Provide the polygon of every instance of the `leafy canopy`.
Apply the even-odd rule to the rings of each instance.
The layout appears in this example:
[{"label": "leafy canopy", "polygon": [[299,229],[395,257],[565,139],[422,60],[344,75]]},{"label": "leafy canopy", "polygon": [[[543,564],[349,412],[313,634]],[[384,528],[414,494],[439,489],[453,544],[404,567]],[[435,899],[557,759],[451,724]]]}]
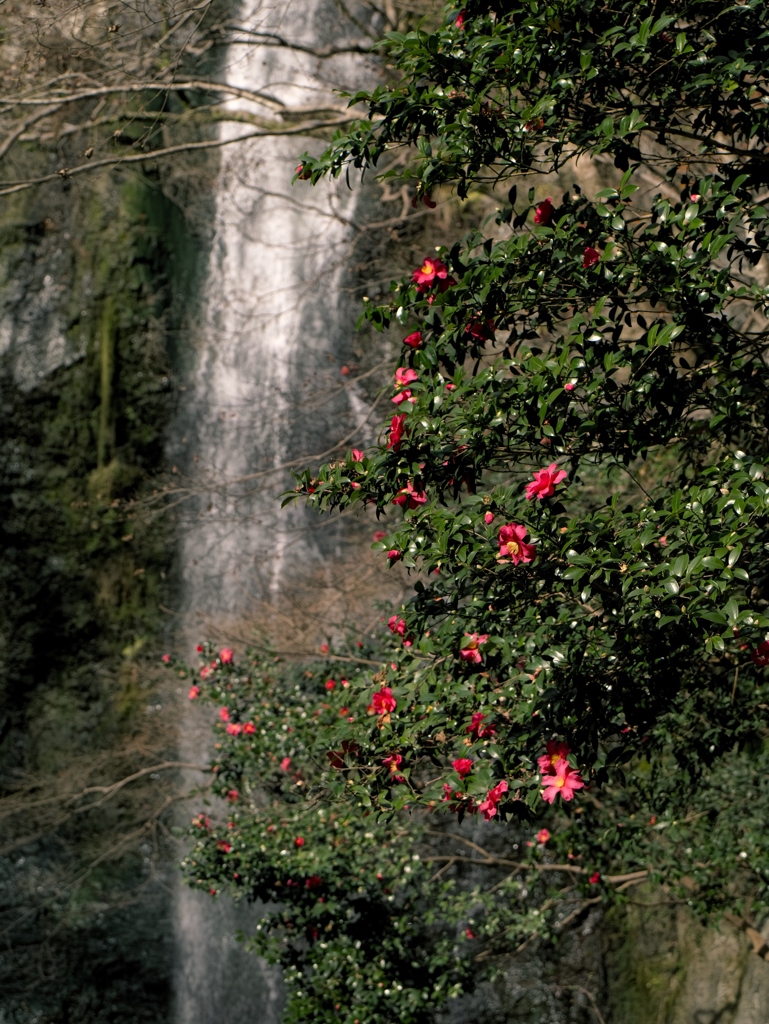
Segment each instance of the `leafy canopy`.
[{"label": "leafy canopy", "polygon": [[[395,384],[392,422],[383,424],[378,445],[298,478],[297,493],[323,512],[367,507],[383,520],[382,557],[404,564],[414,576],[414,597],[392,618],[378,672],[361,663],[345,687],[344,713],[333,706],[302,733],[307,764],[292,790],[292,813],[345,822],[354,859],[323,868],[353,901],[355,864],[363,870],[366,912],[339,915],[328,932],[355,944],[349,925],[384,906],[381,931],[408,955],[383,959],[409,999],[372,981],[375,948],[339,1003],[351,1020],[419,1020],[440,1002],[435,992],[459,991],[477,980],[459,943],[439,946],[453,918],[456,928],[478,906],[476,964],[509,953],[535,934],[545,939],[574,917],[574,897],[617,899],[642,880],[659,881],[705,916],[729,907],[751,917],[767,910],[769,792],[767,557],[769,545],[767,310],[767,247],[769,10],[763,0],[650,2],[511,2],[445,10],[444,24],[389,36],[384,45],[396,78],[351,100],[370,109],[318,159],[305,155],[298,176],[314,180],[356,169],[406,181],[422,199],[481,189],[505,197],[492,220],[431,256],[412,277],[393,282],[390,300],[364,308],[369,323],[407,338]],[[261,810],[237,857],[260,865],[235,883],[249,894],[299,907],[277,867],[298,824],[283,808],[285,792],[268,812],[288,823],[268,843]],[[506,873],[482,894],[459,871],[457,820],[486,818],[490,844],[546,827],[550,838],[487,862]],[[312,903],[292,963],[304,1021],[334,1019],[318,979],[334,974],[320,937],[330,905]],[[450,870],[409,883],[389,911],[371,879],[421,842],[425,863],[439,857],[426,838],[440,821]],[[256,792],[263,783],[267,742],[238,733],[225,741],[228,768]],[[200,885],[231,879],[232,859],[202,840]],[[432,891],[437,894],[429,922],[415,924]],[[308,715],[306,696],[295,691],[292,715]],[[429,970],[412,952],[431,948]],[[307,860],[302,885],[319,867]]]}]

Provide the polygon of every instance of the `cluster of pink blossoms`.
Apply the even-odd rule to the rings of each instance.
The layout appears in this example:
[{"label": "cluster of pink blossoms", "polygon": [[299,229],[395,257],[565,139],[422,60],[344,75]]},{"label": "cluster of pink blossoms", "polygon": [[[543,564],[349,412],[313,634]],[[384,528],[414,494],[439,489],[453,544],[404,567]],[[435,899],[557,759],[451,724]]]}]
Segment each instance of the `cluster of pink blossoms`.
[{"label": "cluster of pink blossoms", "polygon": [[557,795],[561,795],[563,799],[569,801],[573,799],[574,793],[585,785],[579,772],[571,767],[566,759],[570,752],[568,745],[562,742],[548,741],[546,753],[538,758],[538,764],[542,773],[542,782],[543,786],[542,795],[545,801],[552,804]]}]

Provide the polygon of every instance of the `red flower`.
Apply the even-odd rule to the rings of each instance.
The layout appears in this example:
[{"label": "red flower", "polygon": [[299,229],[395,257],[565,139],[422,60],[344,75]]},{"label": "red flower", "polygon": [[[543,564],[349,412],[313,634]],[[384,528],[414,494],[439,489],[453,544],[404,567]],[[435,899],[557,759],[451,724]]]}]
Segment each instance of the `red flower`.
[{"label": "red flower", "polygon": [[538,764],[542,773],[552,774],[559,763],[566,760],[571,751],[566,742],[547,741],[547,753],[538,758]]},{"label": "red flower", "polygon": [[210,676],[211,672],[211,668],[207,665],[202,667],[199,674],[201,679],[206,679]]},{"label": "red flower", "polygon": [[243,731],[243,726],[239,724],[233,723],[228,723],[226,726],[226,732],[228,735],[237,736]]},{"label": "red flower", "polygon": [[406,624],[404,619],[397,619],[399,618],[393,614],[388,621],[388,627],[391,632],[400,636],[404,636],[406,631]]},{"label": "red flower", "polygon": [[385,766],[388,766],[391,774],[395,773],[404,760],[401,754],[397,753],[384,758],[382,762]]},{"label": "red flower", "polygon": [[759,667],[763,667],[769,664],[769,640],[765,640],[751,653],[751,657],[754,663]]},{"label": "red flower", "polygon": [[490,512],[486,512],[484,516],[484,520],[487,525],[490,525],[494,519],[494,515]]},{"label": "red flower", "polygon": [[508,781],[502,780],[497,786],[487,792],[487,798],[479,804],[478,810],[488,822],[496,814],[498,805],[503,796],[508,790]]},{"label": "red flower", "polygon": [[256,731],[256,726],[251,722],[247,722],[243,727],[243,734],[254,734]]},{"label": "red flower", "polygon": [[390,549],[387,554],[388,559],[391,565],[402,558],[402,553],[399,551],[394,549]]},{"label": "red flower", "polygon": [[361,462],[364,460],[365,456],[364,452],[360,450],[356,449],[352,449],[351,452],[353,462]]},{"label": "red flower", "polygon": [[228,802],[235,803],[238,799],[240,794],[237,789],[229,789],[226,796]]},{"label": "red flower", "polygon": [[427,502],[427,498],[426,493],[422,490],[417,490],[410,481],[406,486],[399,491],[392,503],[408,509],[412,510]]},{"label": "red flower", "polygon": [[476,938],[475,934],[472,931],[469,927],[465,929],[465,936],[468,940],[472,940]]},{"label": "red flower", "polygon": [[469,758],[460,758],[452,761],[452,767],[460,778],[463,779],[470,774],[474,761]]},{"label": "red flower", "polygon": [[562,470],[558,470],[556,463],[551,463],[547,468],[533,472],[534,480],[526,485],[526,496],[527,500],[531,500],[535,497],[541,499],[551,496],[554,492],[555,486],[567,477],[566,471]]},{"label": "red flower", "polygon": [[395,372],[395,381],[396,387],[403,387],[418,380],[418,374],[411,368],[404,368],[398,367]]},{"label": "red flower", "polygon": [[485,323],[475,318],[466,329],[466,333],[476,340],[481,341],[491,340],[494,336],[495,326],[494,320],[486,320]]},{"label": "red flower", "polygon": [[170,662],[171,658],[170,654],[164,654],[161,659],[163,663],[168,664]]},{"label": "red flower", "polygon": [[300,848],[305,845],[305,841],[303,837],[299,836],[300,837],[295,838],[294,843],[295,847]]},{"label": "red flower", "polygon": [[386,714],[395,710],[397,703],[392,694],[391,688],[387,687],[383,687],[373,694],[371,703],[368,708],[369,711],[379,715]]},{"label": "red flower", "polygon": [[202,653],[203,651],[203,646],[199,644],[199,645],[196,646],[196,650],[198,653]]},{"label": "red flower", "polygon": [[542,828],[535,836],[535,838],[539,843],[546,844],[552,836],[546,828]]},{"label": "red flower", "polygon": [[[464,26],[466,18],[467,11],[463,10],[459,12],[455,21],[455,25],[457,29],[462,30]],[[473,937],[472,935],[467,937]]]},{"label": "red flower", "polygon": [[555,209],[552,204],[550,197],[548,197],[535,208],[534,223],[543,226],[547,226],[551,220]]},{"label": "red flower", "polygon": [[192,700],[196,699],[200,693],[200,688],[194,684],[188,691],[188,699]]},{"label": "red flower", "polygon": [[478,648],[488,640],[489,634],[480,635],[476,633],[468,634],[464,635],[469,638],[465,643],[465,645],[459,652],[459,657],[464,661],[474,664],[480,664],[482,661],[482,655]]},{"label": "red flower", "polygon": [[422,266],[413,272],[412,281],[417,284],[417,291],[421,293],[427,292],[434,284],[438,291],[442,292],[457,282],[449,276],[447,266],[440,260],[427,257]]},{"label": "red flower", "polygon": [[527,534],[527,530],[524,526],[516,524],[506,524],[500,528],[498,539],[500,553],[498,557],[500,561],[512,560],[513,564],[517,566],[520,562],[527,563],[533,561],[536,555],[536,549],[533,545],[525,543],[524,539]]},{"label": "red flower", "polygon": [[328,643],[323,642],[320,646],[320,652],[323,654],[328,654],[329,650],[329,646]]},{"label": "red flower", "polygon": [[386,537],[386,532],[381,530],[377,530],[373,535],[372,539],[374,543],[378,542],[382,540]]},{"label": "red flower", "polygon": [[230,717],[229,711],[226,707],[222,707],[219,712],[219,717],[222,721],[227,722],[229,721]]},{"label": "red flower", "polygon": [[332,679],[328,679],[324,685],[326,690],[329,691],[334,690],[336,686],[336,682]]},{"label": "red flower", "polygon": [[559,793],[563,799],[569,801],[573,798],[575,792],[585,786],[580,774],[569,766],[568,762],[562,759],[555,766],[554,774],[545,775],[542,780],[545,787],[542,791],[543,800],[551,804]]},{"label": "red flower", "polygon": [[451,392],[451,391],[455,391],[457,387],[455,384],[449,382],[445,384],[445,389]]},{"label": "red flower", "polygon": [[599,261],[600,255],[596,249],[588,245],[584,250],[582,267],[586,269],[594,265]]},{"label": "red flower", "polygon": [[319,887],[322,883],[322,878],[316,874],[308,877],[305,881],[305,887],[310,890]]},{"label": "red flower", "polygon": [[409,389],[406,389],[397,393],[392,397],[391,402],[399,406],[404,402],[407,401],[414,403],[416,400]]},{"label": "red flower", "polygon": [[475,738],[480,739],[488,738],[496,734],[496,730],[495,726],[490,724],[486,725],[482,725],[483,720],[488,716],[480,712],[477,712],[472,715],[471,724],[467,727],[466,731],[472,734]]},{"label": "red flower", "polygon": [[589,880],[590,884],[594,885],[599,883],[601,876],[599,871],[595,871],[591,876]]},{"label": "red flower", "polygon": [[303,164],[300,164],[296,167],[295,172],[296,176],[301,180],[309,180],[311,177],[311,170],[305,169]]},{"label": "red flower", "polygon": [[392,418],[388,434],[387,449],[393,449],[397,454],[404,434],[404,425],[406,418],[406,414],[395,414]]},{"label": "red flower", "polygon": [[227,648],[223,648],[220,652],[220,659],[223,664],[228,664],[232,663],[233,659],[233,653],[231,649]]},{"label": "red flower", "polygon": [[569,382],[564,385],[564,390],[569,392],[575,389],[575,383]]},{"label": "red flower", "polygon": [[225,840],[220,840],[217,844],[217,848],[221,851],[225,853],[229,853],[232,848],[231,844]]},{"label": "red flower", "polygon": [[291,763],[291,757],[284,757],[281,761],[280,766],[283,771],[287,771]]},{"label": "red flower", "polygon": [[404,339],[402,343],[415,349],[420,348],[423,342],[422,336],[420,331],[415,331]]}]

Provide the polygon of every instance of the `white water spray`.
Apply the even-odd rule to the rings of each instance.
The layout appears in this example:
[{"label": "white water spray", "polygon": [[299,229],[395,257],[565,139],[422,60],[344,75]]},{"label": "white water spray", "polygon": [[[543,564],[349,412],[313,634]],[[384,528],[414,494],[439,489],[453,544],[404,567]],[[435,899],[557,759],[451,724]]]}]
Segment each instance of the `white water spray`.
[{"label": "white water spray", "polygon": [[[180,538],[180,577],[186,633],[242,620],[245,609],[268,606],[295,572],[321,562],[340,535],[313,531],[303,508],[279,512],[277,494],[288,482],[285,464],[327,450],[349,430],[360,411],[351,404],[340,369],[354,332],[355,309],[343,286],[354,234],[355,196],[342,185],[291,185],[297,154],[308,145],[306,137],[259,137],[224,147],[216,194],[216,215],[197,348],[170,446],[175,458],[199,484],[201,497]],[[229,85],[262,94],[264,103],[240,97],[229,104],[235,114],[275,119],[276,104],[294,110],[345,107],[332,89],[358,87],[367,80],[361,57],[346,52],[328,58],[317,52],[368,42],[341,5],[331,0],[297,0],[273,5],[249,0],[237,15],[238,26],[227,52],[223,79]],[[276,1022],[280,1004],[280,979],[234,941],[235,929],[253,927],[255,915],[183,887],[176,893],[175,1021],[180,1024]],[[185,760],[204,760],[211,740],[208,725],[189,712],[181,727],[180,754]],[[222,139],[238,139],[255,129],[247,122],[225,124]]]}]

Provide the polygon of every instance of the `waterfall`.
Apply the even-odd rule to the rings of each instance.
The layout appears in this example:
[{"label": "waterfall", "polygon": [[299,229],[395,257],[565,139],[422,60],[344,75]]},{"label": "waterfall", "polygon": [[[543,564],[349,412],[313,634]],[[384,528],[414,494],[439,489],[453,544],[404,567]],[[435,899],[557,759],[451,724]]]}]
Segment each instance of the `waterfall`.
[{"label": "waterfall", "polygon": [[[179,534],[179,573],[185,644],[204,635],[239,635],[268,615],[290,579],[308,578],[343,541],[338,526],[317,530],[317,520],[301,508],[279,511],[278,493],[291,482],[284,465],[327,450],[353,429],[361,407],[340,371],[352,343],[357,309],[344,284],[355,234],[356,196],[342,184],[290,185],[298,154],[309,144],[305,137],[258,137],[224,146],[216,189],[213,237],[195,344],[187,360],[182,401],[169,443],[169,453],[195,492]],[[298,0],[270,5],[248,0],[238,12],[221,79],[229,85],[263,94],[264,103],[238,97],[229,102],[234,114],[274,119],[277,103],[296,110],[327,105],[342,112],[345,104],[332,90],[366,83],[362,56],[347,53],[324,59],[308,50],[370,44],[354,18],[331,0]],[[176,893],[176,1024],[217,1024],[225,1015],[230,1024],[277,1021],[280,1007],[280,978],[236,943],[234,933],[253,925],[256,911],[234,907],[181,886]],[[184,760],[205,760],[210,744],[210,727],[191,707],[183,715],[179,747]],[[221,127],[222,140],[235,140],[253,131],[253,124],[231,121]],[[325,143],[308,140],[318,151]],[[281,39],[303,48],[287,48]]]}]

